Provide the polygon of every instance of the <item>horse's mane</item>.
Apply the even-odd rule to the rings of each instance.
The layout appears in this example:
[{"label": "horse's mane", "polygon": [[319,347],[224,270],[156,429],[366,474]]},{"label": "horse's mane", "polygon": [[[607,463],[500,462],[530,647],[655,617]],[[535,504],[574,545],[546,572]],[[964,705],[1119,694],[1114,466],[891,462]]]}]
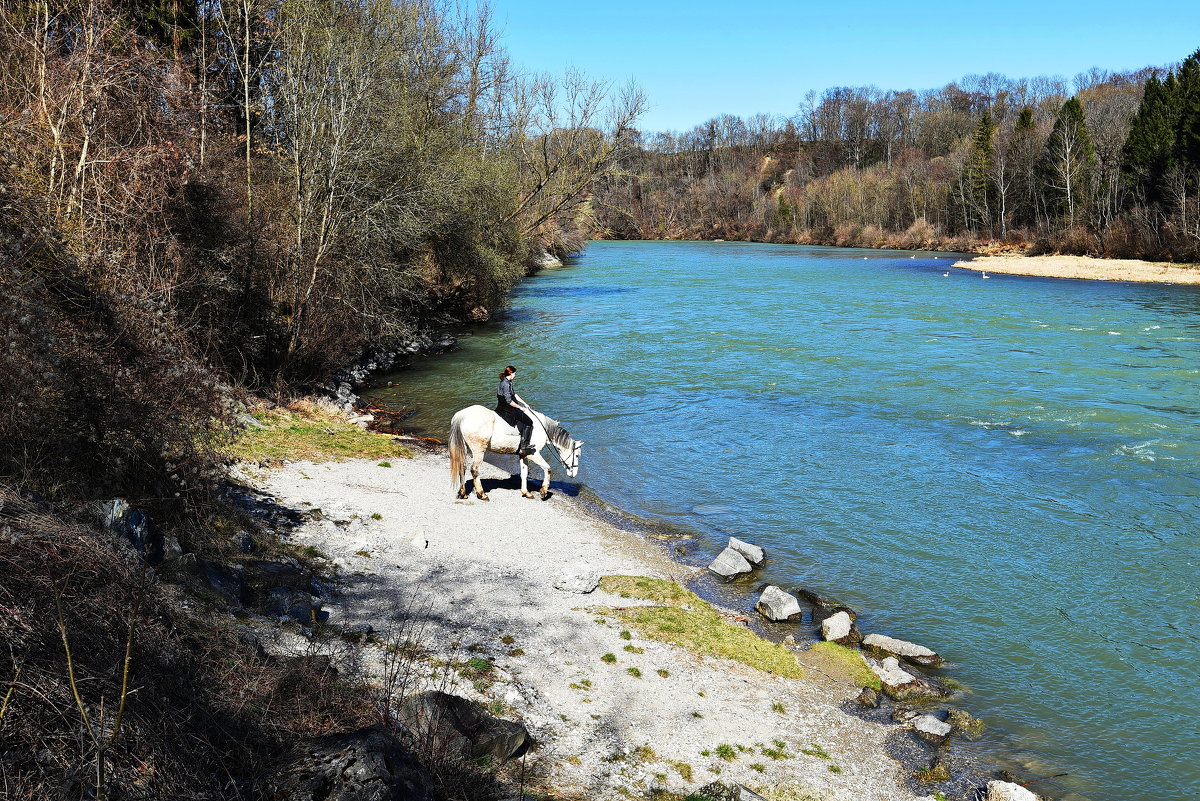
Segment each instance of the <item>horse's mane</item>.
[{"label": "horse's mane", "polygon": [[550,442],[560,448],[568,448],[572,446],[574,441],[571,437],[568,432],[559,422],[552,419],[540,412],[533,410],[545,428]]}]

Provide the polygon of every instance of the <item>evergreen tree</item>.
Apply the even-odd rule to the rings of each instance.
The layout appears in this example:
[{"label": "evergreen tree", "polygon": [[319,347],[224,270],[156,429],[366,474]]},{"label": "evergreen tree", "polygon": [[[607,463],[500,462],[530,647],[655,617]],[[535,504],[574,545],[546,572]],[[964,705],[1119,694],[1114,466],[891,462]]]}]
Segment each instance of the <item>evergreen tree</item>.
[{"label": "evergreen tree", "polygon": [[991,224],[994,191],[993,168],[995,153],[993,139],[997,128],[989,111],[985,110],[974,132],[971,153],[967,166],[969,190],[974,221],[986,226]]},{"label": "evergreen tree", "polygon": [[1155,74],[1147,81],[1140,106],[1131,123],[1131,127],[1122,154],[1122,171],[1124,179],[1137,196],[1152,204],[1162,204],[1166,199],[1166,176],[1175,159],[1176,140],[1179,123],[1178,85],[1171,73],[1165,81],[1160,81]]},{"label": "evergreen tree", "polygon": [[1194,183],[1200,170],[1200,50],[1185,59],[1180,68],[1176,100],[1178,111],[1175,147],[1176,157],[1186,173],[1190,184]]},{"label": "evergreen tree", "polygon": [[1056,116],[1054,127],[1044,149],[1039,169],[1043,192],[1047,195],[1048,206],[1067,216],[1067,225],[1072,225],[1080,218],[1089,198],[1096,160],[1093,146],[1086,127],[1084,110],[1077,97],[1072,97],[1063,104]]}]

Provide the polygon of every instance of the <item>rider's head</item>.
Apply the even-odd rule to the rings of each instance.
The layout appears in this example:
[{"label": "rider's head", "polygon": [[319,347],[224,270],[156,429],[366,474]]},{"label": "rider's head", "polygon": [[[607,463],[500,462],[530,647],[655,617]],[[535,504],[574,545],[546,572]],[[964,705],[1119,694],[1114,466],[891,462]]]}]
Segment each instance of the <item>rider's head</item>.
[{"label": "rider's head", "polygon": [[499,377],[502,381],[503,379],[514,377],[517,371],[515,367],[511,365],[505,367]]}]

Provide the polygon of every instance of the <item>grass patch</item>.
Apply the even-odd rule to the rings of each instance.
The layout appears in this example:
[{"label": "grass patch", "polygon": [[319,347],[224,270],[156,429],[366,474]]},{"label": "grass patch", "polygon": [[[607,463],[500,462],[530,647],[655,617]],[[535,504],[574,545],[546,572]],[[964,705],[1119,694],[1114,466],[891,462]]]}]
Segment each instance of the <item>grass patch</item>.
[{"label": "grass patch", "polygon": [[507,656],[515,658],[525,655],[525,651],[520,648],[515,648],[507,652]]},{"label": "grass patch", "polygon": [[633,757],[640,762],[653,762],[658,760],[656,752],[648,745],[640,745],[633,752]]},{"label": "grass patch", "polygon": [[838,765],[831,764],[827,768],[829,772],[837,774],[841,774],[842,770]]},{"label": "grass patch", "polygon": [[630,653],[635,654],[640,654],[644,653],[644,649],[638,647],[631,644],[628,644],[624,646],[623,650]]},{"label": "grass patch", "polygon": [[632,636],[628,630],[623,630],[620,634],[621,639],[627,640],[631,640]]},{"label": "grass patch", "polygon": [[411,451],[393,442],[391,437],[376,434],[346,421],[341,414],[313,403],[301,401],[289,407],[256,412],[253,417],[265,426],[260,429],[248,429],[239,434],[229,449],[229,455],[234,458],[271,465],[284,460],[321,462],[359,458],[376,460],[391,458],[411,458]]},{"label": "grass patch", "polygon": [[800,752],[806,755],[817,757],[824,760],[832,760],[832,758],[819,744],[813,743],[810,747],[800,749]]},{"label": "grass patch", "polygon": [[391,468],[392,466],[391,461],[380,461],[377,466],[384,468]]},{"label": "grass patch", "polygon": [[949,781],[951,777],[946,767],[940,763],[930,768],[922,769],[916,772],[916,778],[920,781],[925,783]]},{"label": "grass patch", "polygon": [[381,514],[379,513],[373,513],[370,515],[370,519],[378,521],[383,519]]},{"label": "grass patch", "polygon": [[631,667],[627,669],[627,673],[632,676],[636,678],[642,678],[642,672],[639,668],[635,667]]},{"label": "grass patch", "polygon": [[657,669],[656,672],[660,677],[665,678],[669,677],[669,671],[665,669]]},{"label": "grass patch", "polygon": [[667,606],[631,607],[613,612],[648,638],[680,646],[698,653],[712,655],[736,661],[764,671],[789,678],[800,678],[804,673],[792,652],[783,647],[760,638],[748,629],[731,623],[707,605],[704,609],[685,609]]},{"label": "grass patch", "polygon": [[616,655],[610,652],[605,654],[600,657],[601,661],[602,661],[608,664],[614,664],[617,660]]},{"label": "grass patch", "polygon": [[602,577],[599,587],[607,592],[624,597],[651,601],[663,605],[606,610],[604,614],[617,616],[648,638],[677,645],[696,652],[727,658],[773,674],[794,678],[802,677],[802,669],[794,654],[784,647],[762,639],[746,628],[727,621],[709,604],[693,593],[670,581],[645,577],[612,575]]},{"label": "grass patch", "polygon": [[685,782],[692,783],[694,775],[693,767],[688,762],[676,761],[672,760],[667,762],[678,774]]},{"label": "grass patch", "polygon": [[641,599],[673,606],[690,607],[708,607],[707,603],[691,592],[671,581],[646,577],[610,575],[601,578],[599,588],[607,592],[627,598]]},{"label": "grass patch", "polygon": [[782,714],[786,714],[786,709],[784,705],[780,702],[774,702],[772,705],[772,711],[776,713]]},{"label": "grass patch", "polygon": [[515,638],[511,635],[505,635],[500,638],[501,642],[506,645],[510,645],[515,642]]},{"label": "grass patch", "polygon": [[866,663],[861,653],[857,650],[844,647],[833,642],[826,641],[814,644],[804,653],[813,655],[827,666],[832,667],[859,687],[869,687],[877,691],[882,689],[879,679]]},{"label": "grass patch", "polygon": [[589,679],[584,679],[577,683],[569,683],[569,688],[583,691],[592,689],[592,684]]},{"label": "grass patch", "polygon": [[753,763],[748,766],[755,771],[761,773],[765,772],[766,766],[760,763]]},{"label": "grass patch", "polygon": [[734,761],[737,757],[737,752],[735,748],[728,744],[721,744],[716,747],[715,752],[717,756],[726,761]]}]

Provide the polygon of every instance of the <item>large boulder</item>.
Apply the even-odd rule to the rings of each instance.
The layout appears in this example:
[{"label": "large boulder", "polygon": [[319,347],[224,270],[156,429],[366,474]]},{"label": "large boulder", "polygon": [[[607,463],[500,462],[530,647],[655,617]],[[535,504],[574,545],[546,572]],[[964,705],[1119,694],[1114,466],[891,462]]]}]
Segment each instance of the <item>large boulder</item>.
[{"label": "large boulder", "polygon": [[1034,793],[1021,785],[1010,782],[1000,781],[988,781],[986,801],[1039,801],[1039,797]]},{"label": "large boulder", "polygon": [[823,620],[821,624],[822,638],[827,641],[831,641],[844,646],[850,646],[862,641],[862,636],[850,615],[847,611],[839,611]]},{"label": "large boulder", "polygon": [[379,725],[358,731],[326,736],[296,750],[275,774],[271,784],[271,797],[277,801],[433,801],[433,784],[427,772],[398,740]]},{"label": "large boulder", "polygon": [[785,621],[802,614],[802,610],[796,598],[775,585],[769,585],[763,592],[756,605],[756,609],[771,621]]},{"label": "large boulder", "polygon": [[410,696],[404,700],[397,711],[397,720],[406,727],[423,749],[430,748],[440,755],[472,760],[487,756],[503,761],[521,755],[531,743],[529,733],[523,724],[493,717],[474,701],[439,691],[428,691]]},{"label": "large boulder", "polygon": [[162,563],[164,556],[164,547],[163,534],[149,517],[140,510],[130,505],[125,499],[118,498],[99,505],[99,516],[101,524],[111,533],[128,541],[149,565],[156,566]]},{"label": "large boulder", "polygon": [[739,553],[750,563],[756,566],[761,565],[764,560],[765,556],[764,550],[760,547],[743,541],[731,536],[729,539],[728,546]]},{"label": "large boulder", "polygon": [[916,665],[928,667],[939,666],[942,662],[941,657],[932,650],[920,645],[879,634],[871,633],[864,638],[862,644],[863,650],[877,655],[888,656],[894,656],[902,660]]},{"label": "large boulder", "polygon": [[884,692],[890,697],[898,701],[940,698],[949,695],[949,691],[941,685],[926,678],[915,675],[903,669],[895,657],[889,657],[879,662],[867,659],[868,665],[880,680]]},{"label": "large boulder", "polygon": [[710,571],[726,579],[732,578],[738,575],[751,572],[753,567],[742,554],[732,548],[726,547],[708,567]]},{"label": "large boulder", "polygon": [[911,724],[912,730],[921,738],[936,744],[944,741],[951,731],[951,725],[932,715],[927,714],[917,717]]}]

